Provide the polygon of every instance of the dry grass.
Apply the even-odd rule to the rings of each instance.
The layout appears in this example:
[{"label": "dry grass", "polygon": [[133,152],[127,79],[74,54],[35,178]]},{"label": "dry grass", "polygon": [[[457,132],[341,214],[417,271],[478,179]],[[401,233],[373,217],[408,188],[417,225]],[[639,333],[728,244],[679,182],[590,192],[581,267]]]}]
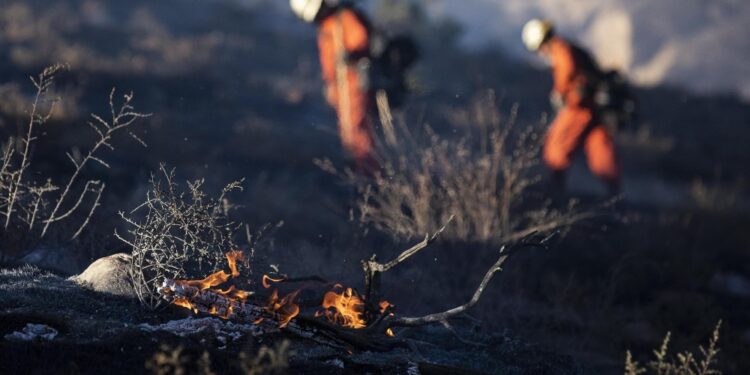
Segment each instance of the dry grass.
[{"label": "dry grass", "polygon": [[243,373],[247,375],[271,375],[286,374],[289,363],[289,357],[293,354],[290,348],[290,341],[284,340],[271,347],[264,345],[253,355],[250,346],[239,354],[239,363]]},{"label": "dry grass", "polygon": [[167,345],[162,345],[159,351],[155,352],[152,358],[145,363],[145,367],[152,375],[186,375],[190,374],[201,375],[217,375],[211,368],[211,361],[209,353],[204,351],[200,357],[194,360],[184,352],[184,347],[180,346],[175,347],[171,347]]},{"label": "dry grass", "polygon": [[745,182],[741,179],[731,183],[721,183],[721,173],[717,172],[713,180],[706,181],[701,179],[694,179],[690,186],[690,196],[694,204],[699,208],[703,210],[718,212],[730,212],[736,209],[738,204],[741,200],[743,192],[745,189]]},{"label": "dry grass", "polygon": [[[533,126],[520,129],[516,124],[516,106],[505,121],[495,106],[492,92],[477,98],[467,110],[453,113],[454,126],[463,127],[461,136],[450,138],[441,137],[428,126],[424,128],[425,141],[420,141],[402,126],[397,137],[388,136],[380,147],[383,171],[371,179],[364,179],[346,170],[338,171],[329,161],[317,161],[320,167],[341,177],[358,190],[355,205],[359,220],[400,239],[410,239],[436,232],[454,215],[454,220],[443,236],[453,240],[487,242],[496,244],[521,238],[532,232],[545,232],[566,227],[590,215],[576,212],[573,206],[560,210],[551,208],[551,202],[543,199],[537,203],[526,199],[534,186],[541,181],[537,167],[541,137]],[[389,124],[383,124],[386,129],[395,128]],[[380,115],[390,122],[391,116],[384,116]]]},{"label": "dry grass", "polygon": [[28,118],[21,136],[9,138],[0,155],[0,234],[4,244],[0,257],[0,261],[6,261],[21,257],[50,232],[51,227],[66,221],[66,230],[72,230],[67,235],[67,239],[77,239],[88,225],[99,204],[106,185],[100,180],[83,180],[83,174],[91,163],[110,168],[102,155],[106,149],[114,150],[111,142],[118,133],[127,133],[142,144],[144,143],[128,129],[139,120],[150,115],[137,112],[131,105],[133,94],[124,95],[122,102],[116,104],[114,88],[109,94],[109,114],[102,117],[92,113],[88,125],[97,134],[94,143],[82,152],[77,149],[66,154],[74,167],[72,172],[57,182],[50,178],[39,177],[33,167],[33,150],[43,129],[54,113],[59,99],[51,96],[51,90],[59,74],[67,69],[67,65],[57,64],[46,68],[36,77],[30,77],[36,90],[34,97],[27,111]]},{"label": "dry grass", "polygon": [[669,347],[671,336],[671,332],[667,333],[659,349],[654,351],[655,359],[647,363],[646,368],[634,360],[630,351],[626,352],[625,371],[625,375],[653,374],[662,375],[720,375],[722,372],[716,369],[717,360],[717,356],[720,350],[717,346],[720,334],[721,320],[716,325],[707,347],[699,346],[700,356],[696,355],[688,351],[678,353],[672,358],[669,354]]}]

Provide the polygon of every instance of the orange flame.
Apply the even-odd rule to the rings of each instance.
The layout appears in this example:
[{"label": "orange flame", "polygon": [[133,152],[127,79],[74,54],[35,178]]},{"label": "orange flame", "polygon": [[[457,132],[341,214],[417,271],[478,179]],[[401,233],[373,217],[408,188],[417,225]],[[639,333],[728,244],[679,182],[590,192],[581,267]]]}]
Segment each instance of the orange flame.
[{"label": "orange flame", "polygon": [[262,284],[264,288],[268,289],[271,287],[270,282],[276,283],[280,282],[284,280],[285,279],[281,278],[276,279],[271,277],[267,275],[263,275],[262,280]]},{"label": "orange flame", "polygon": [[265,308],[267,312],[276,315],[279,323],[279,328],[285,327],[293,318],[299,314],[300,310],[299,306],[293,302],[298,294],[299,290],[286,295],[283,298],[279,299],[278,294],[278,290],[274,290],[268,300],[267,305]]},{"label": "orange flame", "polygon": [[[337,284],[332,291],[327,292],[324,296],[322,306],[325,310],[317,312],[315,316],[324,316],[331,322],[346,327],[356,329],[366,328],[368,322],[365,320],[365,303],[364,299],[357,295],[352,288],[345,288]],[[392,310],[394,306],[390,302],[383,300],[378,305],[381,314],[393,315]],[[385,334],[389,336],[394,336],[394,332],[390,328],[386,330]],[[340,294],[337,290],[341,290]]]},{"label": "orange flame", "polygon": [[242,251],[236,251],[225,254],[228,262],[229,267],[231,271],[231,277],[238,277],[240,274],[237,267],[237,261],[245,261],[244,255]]},{"label": "orange flame", "polygon": [[242,251],[234,251],[226,254],[226,256],[231,273],[229,274],[222,270],[214,273],[201,280],[190,280],[180,281],[186,285],[198,287],[199,289],[204,290],[223,284],[233,277],[238,277],[240,274],[237,267],[237,261],[244,261],[244,256]]},{"label": "orange flame", "polygon": [[183,297],[177,297],[173,300],[173,304],[192,310],[193,312],[197,314],[198,310],[190,301]]},{"label": "orange flame", "polygon": [[[203,291],[209,290],[230,300],[244,303],[254,293],[239,289],[232,285],[225,289],[219,289],[218,286],[240,275],[236,262],[245,260],[242,251],[235,251],[226,254],[228,265],[231,272],[219,271],[214,273],[201,280],[174,280],[178,284],[195,287]],[[274,315],[279,323],[279,328],[285,327],[300,311],[300,307],[293,302],[300,291],[293,292],[279,299],[278,290],[274,290],[264,308],[267,313]],[[227,319],[231,318],[234,313],[234,306],[230,304],[225,306],[212,304],[209,308],[204,308],[208,314]],[[174,297],[173,304],[189,309],[197,314],[200,310],[187,297]],[[270,288],[270,282],[279,282],[284,279],[274,279],[264,274],[262,281],[263,287]],[[253,323],[258,324],[264,320],[260,318]]]},{"label": "orange flame", "polygon": [[[345,327],[357,329],[366,327],[366,322],[363,315],[364,314],[365,306],[363,299],[356,295],[352,288],[346,288],[340,294],[333,291],[327,292],[324,296],[322,307],[326,309],[322,314],[317,314],[318,316],[325,315],[328,320],[332,322]],[[335,288],[343,288],[339,285],[336,285]]]},{"label": "orange flame", "polygon": [[379,303],[380,311],[381,314],[387,313],[386,312],[389,308],[393,308],[393,305],[389,302],[385,300],[384,300]]}]

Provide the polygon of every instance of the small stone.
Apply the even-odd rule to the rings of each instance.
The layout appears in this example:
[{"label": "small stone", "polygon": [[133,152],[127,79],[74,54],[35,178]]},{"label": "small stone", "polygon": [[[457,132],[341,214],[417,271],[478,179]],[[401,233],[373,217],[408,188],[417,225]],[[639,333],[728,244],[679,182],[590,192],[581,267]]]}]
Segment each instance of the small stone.
[{"label": "small stone", "polygon": [[130,280],[129,271],[131,255],[123,253],[120,253],[102,258],[95,261],[82,273],[69,279],[97,291],[127,297],[136,297],[132,284]]}]

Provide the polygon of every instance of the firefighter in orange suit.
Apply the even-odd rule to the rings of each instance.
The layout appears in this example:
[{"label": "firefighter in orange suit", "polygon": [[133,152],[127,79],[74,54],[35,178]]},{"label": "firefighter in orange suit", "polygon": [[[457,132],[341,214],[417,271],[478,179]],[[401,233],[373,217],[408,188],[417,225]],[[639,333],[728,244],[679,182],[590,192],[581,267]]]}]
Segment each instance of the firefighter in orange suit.
[{"label": "firefighter in orange suit", "polygon": [[523,42],[530,51],[536,52],[551,61],[554,85],[550,98],[552,105],[560,110],[548,131],[543,149],[543,161],[551,169],[557,181],[563,184],[565,173],[571,163],[572,156],[577,149],[582,148],[586,156],[589,169],[605,183],[612,194],[619,192],[620,173],[615,146],[612,136],[598,118],[596,105],[591,94],[594,77],[598,68],[588,54],[581,49],[556,35],[551,22],[535,19],[528,22],[523,29]]},{"label": "firefighter in orange suit", "polygon": [[291,9],[304,21],[317,24],[318,30],[318,45],[327,101],[337,112],[340,138],[344,148],[353,158],[359,173],[370,174],[380,169],[375,155],[373,126],[368,115],[373,99],[368,87],[369,79],[360,67],[369,62],[370,34],[370,26],[361,13],[345,3],[338,3],[331,5],[332,1],[316,0],[290,0]]}]

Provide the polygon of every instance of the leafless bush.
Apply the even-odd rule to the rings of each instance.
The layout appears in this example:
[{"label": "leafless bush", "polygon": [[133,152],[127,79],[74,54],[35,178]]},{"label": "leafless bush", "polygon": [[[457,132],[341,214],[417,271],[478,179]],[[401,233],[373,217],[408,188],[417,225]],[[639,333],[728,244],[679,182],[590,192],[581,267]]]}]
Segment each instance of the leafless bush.
[{"label": "leafless bush", "polygon": [[358,189],[358,197],[355,205],[361,221],[402,239],[409,239],[438,231],[451,216],[455,218],[443,236],[450,239],[499,243],[520,239],[533,232],[543,232],[567,226],[587,216],[572,209],[561,211],[552,209],[544,199],[535,207],[523,197],[540,180],[535,168],[538,163],[540,138],[532,126],[520,130],[515,127],[516,107],[504,122],[494,105],[492,94],[488,97],[479,97],[469,110],[452,114],[455,125],[464,127],[462,136],[451,138],[440,137],[430,127],[424,127],[428,142],[411,141],[415,138],[402,129],[398,142],[385,140],[380,153],[383,158],[383,172],[368,180],[347,171],[341,172],[335,169],[330,162],[319,161],[319,166],[342,177]]},{"label": "leafless bush", "polygon": [[690,195],[695,205],[699,208],[703,210],[721,212],[729,212],[736,208],[741,199],[745,186],[744,181],[740,179],[732,183],[721,183],[721,174],[718,170],[713,180],[705,181],[701,179],[694,179],[690,187]]},{"label": "leafless bush", "polygon": [[30,242],[48,235],[51,225],[77,218],[78,222],[69,238],[78,238],[99,206],[106,185],[100,180],[82,181],[81,176],[86,167],[92,162],[110,168],[101,155],[103,149],[115,150],[110,142],[116,134],[126,131],[141,144],[144,143],[127,129],[138,120],[149,115],[135,111],[131,104],[134,94],[127,94],[120,105],[115,104],[115,89],[110,92],[109,100],[110,114],[103,117],[92,113],[88,124],[97,134],[96,142],[81,156],[75,158],[71,152],[66,154],[74,166],[73,172],[59,185],[49,177],[38,182],[32,167],[32,152],[42,128],[53,115],[58,98],[49,98],[50,90],[60,72],[68,68],[64,65],[56,64],[45,69],[36,77],[30,78],[36,91],[28,113],[29,118],[22,137],[18,138],[11,137],[4,146],[0,158],[0,216],[1,221],[0,236],[4,241],[3,257],[8,258],[21,255],[30,248]]},{"label": "leafless bush", "polygon": [[699,349],[701,358],[688,351],[677,354],[675,358],[670,358],[668,351],[671,335],[670,331],[667,333],[659,349],[654,351],[655,359],[649,362],[646,367],[634,360],[630,351],[626,351],[625,372],[626,375],[636,375],[649,373],[661,375],[720,375],[721,371],[715,369],[719,349],[717,345],[720,334],[721,321],[719,321],[716,326],[710,339],[708,347],[699,346]]},{"label": "leafless bush", "polygon": [[[226,186],[218,197],[212,198],[203,192],[204,179],[188,182],[186,190],[181,190],[174,180],[174,170],[168,171],[162,164],[159,175],[153,175],[151,179],[151,188],[147,194],[145,202],[128,214],[120,212],[120,216],[133,227],[130,231],[131,239],[126,239],[116,234],[118,238],[130,245],[132,249],[132,262],[130,268],[130,275],[137,295],[144,306],[155,309],[161,306],[163,301],[157,293],[157,287],[166,278],[173,279],[198,276],[202,276],[221,267],[224,262],[224,254],[237,248],[232,236],[241,226],[228,218],[230,207],[226,195],[234,190],[241,190],[241,182],[234,182]],[[139,220],[132,218],[137,214],[143,215],[143,219]]]}]

